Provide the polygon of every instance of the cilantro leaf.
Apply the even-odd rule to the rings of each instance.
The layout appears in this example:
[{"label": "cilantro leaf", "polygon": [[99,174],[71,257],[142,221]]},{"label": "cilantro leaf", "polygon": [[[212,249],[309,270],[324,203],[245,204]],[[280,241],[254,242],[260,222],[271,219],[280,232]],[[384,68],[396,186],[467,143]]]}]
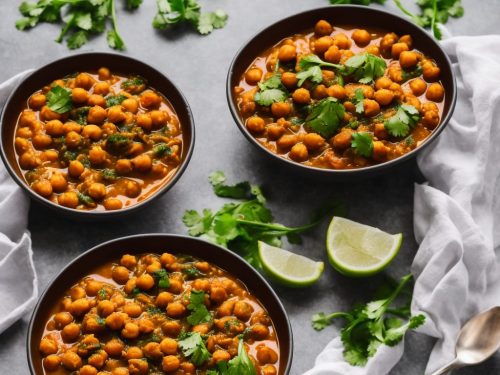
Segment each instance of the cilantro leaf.
[{"label": "cilantro leaf", "polygon": [[170,287],[170,283],[169,276],[168,272],[164,269],[156,270],[153,274],[154,279],[157,280],[159,289],[160,288],[165,289]]},{"label": "cilantro leaf", "polygon": [[410,319],[406,324],[399,327],[393,328],[386,330],[384,338],[384,344],[389,346],[393,346],[400,342],[404,336],[407,330],[416,328],[424,324],[425,320],[425,316],[421,314],[418,315],[414,316],[413,315]]},{"label": "cilantro leaf", "polygon": [[310,69],[300,71],[296,76],[298,80],[298,81],[297,85],[300,87],[308,78],[311,82],[318,84],[322,82],[323,78],[321,68],[318,66],[313,66],[309,68]]},{"label": "cilantro leaf", "polygon": [[402,76],[404,82],[413,78],[420,77],[418,76],[422,75],[423,70],[421,66],[419,65],[415,65],[417,66],[413,69],[408,71],[408,70],[403,69],[402,72]]},{"label": "cilantro leaf", "polygon": [[385,128],[392,136],[397,137],[403,137],[407,136],[411,128],[413,128],[419,120],[420,116],[418,111],[413,105],[404,104],[399,106],[395,115],[386,120],[384,124]]},{"label": "cilantro leaf", "polygon": [[372,82],[383,75],[387,66],[385,60],[377,56],[367,53],[363,53],[350,57],[345,63],[346,70],[342,73],[345,75],[352,75],[355,80],[364,84],[368,84]]},{"label": "cilantro leaf", "polygon": [[213,319],[205,304],[205,291],[200,291],[192,290],[190,296],[190,302],[187,307],[191,314],[187,318],[187,322],[191,325],[196,325],[202,323],[209,322]]},{"label": "cilantro leaf", "polygon": [[141,5],[143,0],[126,0],[126,5],[127,9],[132,10],[136,9]]},{"label": "cilantro leaf", "polygon": [[335,98],[331,97],[323,99],[311,106],[308,116],[306,118],[306,125],[311,128],[311,129],[325,138],[329,138],[337,131],[344,116],[345,110],[344,106]]},{"label": "cilantro leaf", "polygon": [[357,154],[366,157],[371,157],[373,152],[373,138],[371,134],[366,132],[356,132],[352,134],[351,147],[355,150]]},{"label": "cilantro leaf", "polygon": [[281,102],[285,101],[288,96],[287,91],[281,81],[281,74],[275,72],[270,78],[265,81],[258,84],[260,91],[254,95],[254,101],[258,104],[264,106],[268,106],[276,102]]},{"label": "cilantro leaf", "polygon": [[119,105],[127,98],[125,95],[120,95],[122,94],[118,95],[109,95],[105,98],[106,102],[106,107],[110,107],[114,106]]},{"label": "cilantro leaf", "polygon": [[214,12],[202,13],[199,18],[197,28],[200,34],[205,35],[211,33],[215,29],[223,28],[227,22],[228,16],[223,10],[218,10]]},{"label": "cilantro leaf", "polygon": [[154,145],[152,150],[155,157],[163,157],[172,153],[172,149],[165,143],[163,142],[161,142]]},{"label": "cilantro leaf", "polygon": [[225,185],[224,183],[226,179],[224,173],[220,171],[216,171],[209,175],[209,180],[213,187],[214,192],[217,196],[222,197],[238,199],[251,198],[253,195],[252,191],[252,187],[247,181],[238,183],[234,185]]},{"label": "cilantro leaf", "polygon": [[47,106],[53,111],[60,114],[65,113],[71,110],[72,108],[71,90],[62,87],[56,84],[47,94]]},{"label": "cilantro leaf", "polygon": [[67,45],[69,49],[77,49],[88,42],[88,34],[85,30],[82,30],[75,32],[68,37],[67,40]]},{"label": "cilantro leaf", "polygon": [[353,100],[356,105],[355,104],[355,109],[356,113],[361,114],[365,113],[364,112],[364,106],[363,102],[364,98],[363,90],[358,88],[358,89],[355,90],[355,95],[353,99]]},{"label": "cilantro leaf", "polygon": [[178,344],[182,352],[185,357],[189,357],[191,362],[196,366],[200,366],[207,361],[211,357],[210,353],[207,349],[203,340],[199,332],[190,332],[186,334],[186,337],[178,341]]},{"label": "cilantro leaf", "polygon": [[338,69],[343,69],[342,65],[330,63],[322,60],[321,59],[318,55],[314,54],[311,54],[304,56],[300,59],[299,64],[301,70],[307,70],[314,67],[324,67],[322,66],[330,67]]}]

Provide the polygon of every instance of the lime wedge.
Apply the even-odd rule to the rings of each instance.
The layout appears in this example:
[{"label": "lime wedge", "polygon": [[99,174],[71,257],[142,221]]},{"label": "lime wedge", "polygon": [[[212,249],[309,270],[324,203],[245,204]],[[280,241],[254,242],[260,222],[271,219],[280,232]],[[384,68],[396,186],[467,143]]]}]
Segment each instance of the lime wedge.
[{"label": "lime wedge", "polygon": [[324,267],[324,263],[314,261],[308,258],[268,244],[260,241],[258,243],[259,256],[264,269],[273,279],[280,283],[289,287],[304,287],[309,286],[316,282],[321,277]]},{"label": "lime wedge", "polygon": [[360,277],[370,276],[379,272],[387,266],[397,254],[400,248],[402,241],[402,233],[394,235],[384,232],[377,228],[362,224],[340,217],[333,217],[327,232],[327,250],[330,263],[339,272],[347,276]]}]

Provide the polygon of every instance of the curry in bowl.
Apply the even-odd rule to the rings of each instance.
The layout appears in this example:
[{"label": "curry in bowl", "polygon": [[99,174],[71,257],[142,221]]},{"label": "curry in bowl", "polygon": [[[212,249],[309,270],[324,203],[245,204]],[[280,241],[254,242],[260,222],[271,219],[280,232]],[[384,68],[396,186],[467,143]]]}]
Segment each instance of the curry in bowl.
[{"label": "curry in bowl", "polygon": [[65,207],[80,210],[116,210],[131,206],[148,198],[169,181],[176,173],[181,163],[183,140],[182,128],[175,110],[166,97],[157,91],[142,77],[121,75],[102,67],[96,71],[80,72],[54,81],[34,93],[27,99],[26,106],[19,115],[16,126],[14,145],[18,163],[25,181],[31,189],[44,198]]},{"label": "curry in bowl", "polygon": [[336,170],[363,168],[399,158],[422,145],[439,126],[443,112],[445,89],[440,80],[440,68],[434,60],[415,46],[411,34],[399,35],[386,30],[333,25],[325,20],[318,20],[314,28],[284,39],[254,59],[240,78],[233,92],[239,114],[248,132],[266,149],[284,158],[306,166]]},{"label": "curry in bowl", "polygon": [[191,256],[166,253],[161,254],[149,253],[135,255],[127,254],[94,270],[75,284],[56,302],[44,327],[44,331],[38,347],[45,374],[116,375],[145,374],[250,374],[267,375],[282,374],[284,370],[280,368],[279,345],[274,325],[267,311],[256,297],[251,294],[243,283],[229,273],[215,265]]}]

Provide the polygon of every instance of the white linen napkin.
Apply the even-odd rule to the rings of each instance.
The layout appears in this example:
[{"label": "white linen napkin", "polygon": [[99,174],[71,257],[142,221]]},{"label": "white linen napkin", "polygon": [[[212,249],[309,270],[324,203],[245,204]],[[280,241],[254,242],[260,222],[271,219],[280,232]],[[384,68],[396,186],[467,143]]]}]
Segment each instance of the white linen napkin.
[{"label": "white linen napkin", "polygon": [[[25,314],[32,309],[38,294],[38,283],[32,257],[31,240],[27,227],[28,221],[29,199],[11,178],[2,162],[0,160],[0,302],[0,334]],[[29,71],[24,71],[0,85],[0,107],[4,105],[7,98],[12,90]]]},{"label": "white linen napkin", "polygon": [[[500,35],[472,37],[456,37],[445,40],[442,45],[452,60],[457,78],[459,97],[453,118],[438,139],[428,149],[424,150],[418,159],[419,166],[429,184],[416,185],[414,197],[414,228],[416,238],[420,245],[412,266],[412,272],[416,279],[412,303],[413,314],[423,313],[427,316],[426,323],[417,331],[438,338],[429,360],[426,373],[430,373],[454,358],[454,347],[459,329],[470,317],[500,303],[500,195]],[[342,357],[343,346],[336,336],[318,356],[314,367],[304,374],[311,375],[386,375],[400,359],[403,352],[403,342],[393,348],[381,346],[374,357],[370,359],[365,367],[352,367]]]}]

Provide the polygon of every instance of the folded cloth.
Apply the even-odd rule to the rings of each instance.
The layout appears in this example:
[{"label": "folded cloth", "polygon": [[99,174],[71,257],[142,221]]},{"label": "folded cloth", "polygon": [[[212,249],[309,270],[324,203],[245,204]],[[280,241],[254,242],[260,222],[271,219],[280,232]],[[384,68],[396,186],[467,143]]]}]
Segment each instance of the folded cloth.
[{"label": "folded cloth", "polygon": [[[0,302],[0,333],[1,333],[30,310],[35,303],[38,293],[37,279],[32,257],[31,240],[27,227],[28,221],[29,199],[11,178],[2,162],[0,160]],[[8,96],[12,90],[29,71],[24,71],[0,85],[0,106],[3,106]]]},{"label": "folded cloth", "polygon": [[[500,168],[498,164],[500,157],[500,35],[471,37],[454,37],[446,40],[441,44],[452,60],[458,83],[458,102],[454,116],[439,138],[418,157],[418,165],[429,183],[415,186],[414,203],[414,228],[416,238],[420,245],[412,266],[412,272],[416,278],[412,304],[412,314],[423,313],[427,316],[426,324],[417,331],[438,338],[427,365],[427,373],[435,370],[454,358],[455,352],[454,347],[459,329],[473,315],[496,305],[500,305],[500,222]],[[365,367],[354,367],[343,361],[341,340],[336,336],[317,358],[314,366],[306,375],[383,375],[388,373],[401,357],[403,352],[403,342],[393,348],[381,346],[374,357],[370,359]]]}]

